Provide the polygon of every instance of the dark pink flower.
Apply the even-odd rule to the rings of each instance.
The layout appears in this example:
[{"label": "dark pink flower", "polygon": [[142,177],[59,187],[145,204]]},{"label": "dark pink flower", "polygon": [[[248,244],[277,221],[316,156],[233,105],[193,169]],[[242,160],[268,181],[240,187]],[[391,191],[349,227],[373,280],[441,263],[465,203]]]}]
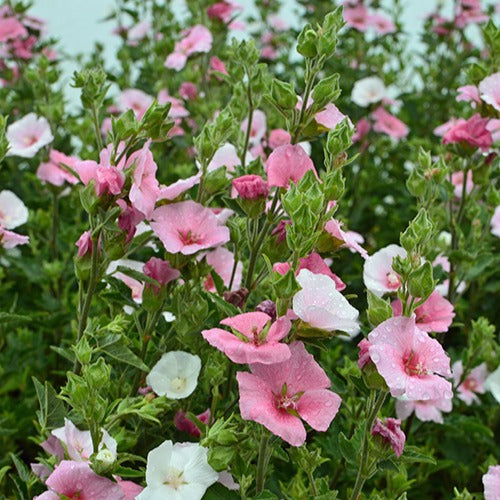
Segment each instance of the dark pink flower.
[{"label": "dark pink flower", "polygon": [[78,248],[77,254],[80,259],[88,253],[90,255],[92,252],[92,246],[91,231],[90,230],[83,232],[75,244]]},{"label": "dark pink flower", "polygon": [[220,1],[210,5],[207,9],[207,13],[210,19],[217,19],[227,24],[231,19],[235,13],[242,9],[240,6],[232,2],[226,1]]},{"label": "dark pink flower", "polygon": [[[174,424],[177,429],[181,431],[185,432],[195,437],[200,437],[201,435],[200,430],[194,422],[187,418],[186,414],[183,410],[179,409],[174,417]],[[206,424],[209,424],[211,415],[210,409],[209,408],[202,413],[197,415],[197,419]]]},{"label": "dark pink flower", "polygon": [[179,94],[183,99],[188,100],[192,100],[196,99],[197,95],[197,88],[195,84],[191,82],[184,82],[180,85],[179,90]]},{"label": "dark pink flower", "polygon": [[458,123],[446,132],[443,137],[443,144],[456,143],[465,143],[471,146],[479,148],[483,151],[487,151],[492,144],[492,137],[491,133],[487,128],[488,120],[487,118],[483,118],[478,114],[476,114],[464,122]]},{"label": "dark pink flower", "polygon": [[270,155],[266,164],[266,168],[269,186],[288,187],[291,181],[295,183],[301,180],[307,171],[312,170],[316,176],[316,171],[313,163],[311,159],[300,145],[287,144],[276,148]]},{"label": "dark pink flower", "polygon": [[285,317],[278,318],[275,322],[270,325],[271,317],[261,312],[249,312],[222,320],[220,324],[231,327],[232,332],[217,328],[202,331],[202,335],[210,344],[223,352],[235,363],[261,363],[268,364],[277,363],[287,360],[291,354],[288,345],[279,342],[289,333],[291,326],[290,320]]},{"label": "dark pink flower", "polygon": [[[161,287],[176,279],[180,276],[180,272],[170,266],[169,262],[156,257],[151,257],[148,262],[145,263],[143,269],[143,273],[147,276],[157,281]],[[156,293],[159,293],[159,286],[152,286]],[[146,288],[152,285],[145,283]]]},{"label": "dark pink flower", "polygon": [[371,361],[369,352],[370,344],[369,340],[365,338],[358,343],[359,350],[358,357],[358,367],[361,369],[367,364]]},{"label": "dark pink flower", "polygon": [[400,120],[388,112],[382,107],[378,107],[371,115],[375,122],[373,127],[375,131],[387,134],[395,139],[400,139],[405,137],[408,135],[409,131],[408,127]]},{"label": "dark pink flower", "polygon": [[23,25],[17,18],[13,17],[0,17],[0,42],[5,42],[16,38],[25,37],[28,33],[26,29]]},{"label": "dark pink flower", "polygon": [[252,174],[249,174],[233,179],[231,183],[242,199],[250,199],[267,198],[269,191],[269,187],[266,181],[261,176]]},{"label": "dark pink flower", "polygon": [[401,419],[387,418],[384,422],[377,417],[371,431],[372,436],[378,435],[393,448],[394,452],[398,458],[402,455],[406,439],[405,433],[401,430]]},{"label": "dark pink flower", "polygon": [[329,390],[330,381],[322,368],[306,350],[304,344],[300,342],[290,343],[291,358],[286,361],[269,365],[255,364],[250,367],[252,373],[237,372],[240,396],[240,411],[243,419],[256,421],[293,446],[301,446],[306,440],[306,431],[301,418],[317,431],[326,431],[337,413],[342,399],[335,393]]},{"label": "dark pink flower", "polygon": [[194,254],[200,250],[221,245],[230,240],[229,229],[220,223],[211,210],[193,201],[189,200],[159,207],[153,213],[153,221],[150,226],[162,242],[166,250],[171,253],[181,253],[185,255]]},{"label": "dark pink flower", "polygon": [[393,396],[399,396],[406,395],[410,400],[451,399],[453,395],[451,383],[442,377],[451,377],[450,360],[439,342],[417,327],[414,317],[396,317],[390,318],[379,325],[369,334],[368,339],[370,343],[369,354],[379,373],[385,380]]},{"label": "dark pink flower", "polygon": [[[426,332],[447,332],[452,322],[455,315],[453,305],[447,300],[435,289],[424,303],[415,309],[416,325],[422,330]],[[390,303],[395,316],[401,316],[402,312],[402,302],[398,299]]]},{"label": "dark pink flower", "polygon": [[353,143],[358,142],[370,131],[371,127],[370,121],[365,118],[361,118],[356,125],[356,130],[352,137],[352,139]]},{"label": "dark pink flower", "polygon": [[118,217],[117,224],[119,228],[127,234],[126,239],[126,243],[129,243],[134,236],[136,232],[136,228],[138,224],[144,220],[144,214],[132,206],[127,204],[125,200],[119,199],[116,203],[123,210]]}]

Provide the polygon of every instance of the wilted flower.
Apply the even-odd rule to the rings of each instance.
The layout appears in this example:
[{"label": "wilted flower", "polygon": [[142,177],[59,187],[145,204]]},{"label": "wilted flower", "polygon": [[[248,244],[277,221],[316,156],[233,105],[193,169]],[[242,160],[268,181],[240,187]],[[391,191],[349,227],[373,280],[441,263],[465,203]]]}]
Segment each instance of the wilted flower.
[{"label": "wilted flower", "polygon": [[182,351],[171,351],[162,355],[161,359],[157,362],[151,370],[146,379],[146,383],[151,386],[154,392],[160,396],[165,395],[170,399],[182,399],[187,397],[192,394],[197,385],[199,375],[201,368],[201,360],[198,356]]},{"label": "wilted flower", "polygon": [[406,439],[406,437],[400,426],[401,424],[401,420],[392,418],[388,418],[383,421],[378,418],[377,417],[371,430],[371,434],[381,436],[383,440],[389,444],[398,458],[402,455]]},{"label": "wilted flower", "polygon": [[368,259],[368,252],[358,243],[364,241],[364,238],[358,233],[351,231],[344,231],[342,228],[342,223],[333,218],[325,224],[325,230],[329,233],[336,239],[344,243],[342,246],[348,247],[351,251],[358,252],[364,259]]},{"label": "wilted flower", "polygon": [[[170,282],[176,279],[180,276],[180,272],[176,269],[174,269],[170,266],[169,262],[156,257],[152,257],[144,264],[143,271],[145,275],[157,281],[160,286],[164,286]],[[160,288],[154,285],[153,288],[157,294]],[[151,286],[148,282],[144,285],[147,287]]]},{"label": "wilted flower", "polygon": [[48,121],[43,117],[39,117],[33,113],[30,113],[7,127],[6,136],[9,143],[9,149],[7,153],[8,156],[18,156],[26,158],[33,158],[38,151],[43,147],[52,142],[53,138]]},{"label": "wilted flower", "polygon": [[269,187],[266,181],[261,176],[252,174],[247,174],[232,180],[232,184],[239,196],[243,199],[251,199],[251,200],[268,197],[269,192]]},{"label": "wilted flower", "polygon": [[[175,427],[179,430],[187,433],[195,437],[200,437],[201,434],[200,430],[195,423],[194,423],[188,418],[183,410],[179,409],[174,418],[174,423]],[[210,421],[211,414],[210,409],[206,409],[203,413],[196,415],[196,418],[207,425]]]}]

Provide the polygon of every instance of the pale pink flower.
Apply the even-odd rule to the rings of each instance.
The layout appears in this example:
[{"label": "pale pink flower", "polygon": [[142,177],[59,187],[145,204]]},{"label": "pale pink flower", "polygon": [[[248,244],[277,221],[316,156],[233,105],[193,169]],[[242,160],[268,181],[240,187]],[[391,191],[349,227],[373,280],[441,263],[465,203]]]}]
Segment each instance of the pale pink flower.
[{"label": "pale pink flower", "polygon": [[373,14],[368,16],[368,25],[374,27],[376,32],[380,35],[386,35],[384,34],[394,33],[397,29],[395,24],[391,20],[380,14]]},{"label": "pale pink flower", "polygon": [[488,470],[486,474],[482,476],[482,480],[484,488],[484,496],[485,500],[500,500],[500,465],[496,465],[494,466],[489,466]]},{"label": "pale pink flower", "polygon": [[470,102],[474,104],[480,102],[478,87],[474,85],[466,85],[458,88],[457,90],[458,94],[456,98],[457,101],[461,101]]},{"label": "pale pink flower", "polygon": [[500,205],[498,205],[495,209],[495,210],[490,222],[491,228],[491,232],[494,236],[499,237],[500,237]]},{"label": "pale pink flower", "polygon": [[500,111],[500,72],[497,72],[483,79],[479,84],[479,94],[481,99],[488,104],[492,106],[498,111]]},{"label": "pale pink flower", "polygon": [[359,313],[336,288],[336,284],[330,277],[323,274],[315,274],[307,269],[302,269],[296,279],[302,289],[293,296],[293,312],[304,322],[312,327],[326,331],[338,331],[346,333],[351,338],[358,334],[360,330],[358,319]]},{"label": "pale pink flower", "polygon": [[370,131],[371,127],[370,121],[365,118],[361,118],[356,125],[356,130],[352,137],[352,139],[353,143],[358,142],[362,139],[363,139],[366,134]]},{"label": "pale pink flower", "polygon": [[169,117],[176,119],[177,118],[183,118],[189,116],[189,112],[183,105],[182,101],[168,94],[167,89],[163,89],[158,93],[157,100],[159,104],[166,104],[167,102],[171,103],[171,107],[169,111]]},{"label": "pale pink flower", "polygon": [[483,118],[478,114],[472,115],[472,117],[465,121],[458,123],[445,133],[442,140],[443,144],[456,143],[464,143],[474,147],[480,148],[483,151],[487,151],[492,144],[492,137],[491,133],[487,128],[488,120],[487,118]]},{"label": "pale pink flower", "polygon": [[261,312],[249,312],[222,320],[221,324],[230,327],[232,332],[217,328],[202,331],[202,335],[208,343],[225,353],[233,363],[259,363],[270,364],[282,362],[290,358],[291,354],[288,345],[280,342],[290,331],[291,323],[287,317],[281,317],[271,324],[271,317]]},{"label": "pale pink flower", "polygon": [[65,418],[65,422],[64,426],[53,430],[52,434],[63,444],[70,459],[76,462],[88,461],[92,454],[103,449],[107,449],[116,458],[117,441],[109,435],[106,430],[102,429],[103,434],[97,450],[94,450],[90,431],[81,431],[69,420]]},{"label": "pale pink flower", "polygon": [[151,24],[148,20],[142,20],[128,29],[127,34],[127,41],[130,46],[137,46],[139,41],[145,38],[152,29]]},{"label": "pale pink flower", "polygon": [[361,107],[365,107],[383,100],[383,98],[387,96],[387,91],[383,81],[378,76],[370,76],[356,81],[352,89],[351,98],[354,103]]},{"label": "pale pink flower", "polygon": [[211,210],[193,201],[189,200],[159,207],[153,213],[151,227],[162,242],[166,250],[171,253],[181,253],[185,255],[194,254],[200,250],[224,244],[230,239],[229,229],[225,226],[221,225]]},{"label": "pale pink flower", "polygon": [[92,254],[92,244],[91,231],[89,230],[84,232],[83,232],[75,244],[78,248],[77,255],[80,258],[84,257],[87,253]]},{"label": "pale pink flower", "polygon": [[359,351],[358,356],[358,367],[361,369],[371,361],[369,353],[370,343],[367,338],[363,338],[358,344]]},{"label": "pale pink flower", "polygon": [[[228,75],[227,69],[223,61],[216,56],[212,56],[210,59],[210,68],[212,71],[221,73],[225,75]],[[216,75],[215,75],[218,80],[221,80],[220,76]]]},{"label": "pale pink flower", "polygon": [[346,117],[333,103],[329,103],[323,110],[315,114],[315,121],[319,124],[330,130],[333,129],[345,119]]},{"label": "pale pink flower", "polygon": [[77,160],[76,158],[68,156],[54,149],[50,150],[49,162],[41,163],[37,170],[37,177],[43,181],[56,186],[61,186],[66,182],[70,184],[74,184],[78,183],[78,179],[65,168],[61,165],[67,165],[74,170]]},{"label": "pale pink flower", "polygon": [[[443,271],[450,273],[450,263],[448,258],[443,255],[439,255],[433,262],[434,267],[441,265]],[[436,289],[443,297],[447,297],[449,286],[449,279],[445,279],[441,284],[436,285]],[[466,283],[463,281],[458,284],[457,289],[457,293],[462,293],[466,287]]]},{"label": "pale pink flower", "polygon": [[29,237],[15,233],[16,232],[9,231],[0,226],[0,246],[6,249],[11,249],[19,245],[23,245],[29,243]]},{"label": "pale pink flower", "polygon": [[454,383],[457,393],[457,397],[463,401],[468,405],[470,405],[474,402],[479,404],[480,401],[476,394],[485,394],[485,388],[484,384],[488,374],[488,370],[486,364],[482,363],[471,370],[461,384],[457,386],[462,378],[463,372],[463,365],[460,359],[453,364],[452,369]]},{"label": "pale pink flower", "polygon": [[114,477],[117,483],[121,489],[124,496],[123,500],[135,500],[136,496],[137,496],[143,491],[143,487],[131,481],[123,480],[115,475]]},{"label": "pale pink flower", "polygon": [[270,154],[266,164],[266,168],[269,186],[288,187],[291,182],[297,183],[304,176],[307,171],[311,170],[316,174],[313,162],[309,156],[300,145],[287,144],[277,148]]},{"label": "pale pink flower", "polygon": [[[231,251],[224,247],[220,246],[214,250],[207,253],[205,257],[206,261],[220,277],[227,288],[229,288],[235,261],[234,255]],[[243,264],[240,260],[236,266],[231,290],[235,291],[239,289],[241,284],[243,268]],[[208,291],[215,292],[216,288],[210,275],[204,280],[204,286]]]},{"label": "pale pink flower", "polygon": [[46,484],[50,490],[35,498],[39,500],[58,500],[63,494],[65,498],[77,498],[80,500],[95,500],[99,499],[114,500],[125,500],[125,495],[121,487],[116,483],[107,478],[97,475],[90,467],[87,463],[63,460],[46,480]]},{"label": "pale pink flower", "polygon": [[405,433],[401,430],[401,419],[388,418],[383,421],[378,418],[377,417],[371,430],[371,435],[378,435],[393,448],[394,452],[398,458],[402,455],[406,439]]},{"label": "pale pink flower", "polygon": [[325,224],[325,230],[330,234],[336,239],[343,242],[343,246],[347,247],[352,251],[358,252],[364,259],[368,259],[368,254],[366,250],[360,246],[359,241],[363,242],[364,238],[356,232],[350,231],[344,231],[342,228],[342,223],[333,218]]},{"label": "pale pink flower", "polygon": [[277,55],[277,51],[274,47],[270,45],[267,45],[262,47],[261,52],[261,57],[265,59],[271,60],[271,61],[276,59]]},{"label": "pale pink flower", "polygon": [[200,182],[201,172],[195,175],[184,179],[180,179],[172,184],[165,186],[163,185],[159,187],[159,193],[157,199],[157,201],[165,199],[170,201],[174,200]]},{"label": "pale pink flower", "polygon": [[398,418],[402,419],[406,419],[414,412],[418,419],[423,422],[432,421],[438,423],[443,423],[442,411],[447,413],[452,410],[452,398],[442,398],[423,400],[409,400],[406,398],[401,398],[396,400],[395,408]]},{"label": "pale pink flower", "polygon": [[[323,258],[317,252],[312,252],[309,256],[300,258],[296,275],[303,269],[307,269],[315,274],[322,274],[331,278],[334,282],[337,290],[340,291],[344,290],[346,287],[345,283],[335,274],[331,270]],[[287,262],[273,264],[273,271],[275,271],[282,275],[286,274],[290,268],[290,264]]]},{"label": "pale pink flower", "polygon": [[151,218],[155,205],[157,199],[160,193],[159,185],[156,176],[157,167],[152,154],[149,148],[151,141],[146,142],[141,150],[135,152],[127,159],[126,168],[133,168],[132,181],[132,185],[129,194],[130,201],[133,207],[143,213],[147,219]]},{"label": "pale pink flower", "polygon": [[409,132],[408,127],[400,120],[391,114],[382,107],[381,106],[370,115],[375,121],[373,128],[375,131],[386,134],[393,138],[398,140],[407,136]]},{"label": "pale pink flower", "polygon": [[436,136],[438,136],[442,137],[456,125],[458,124],[465,123],[465,120],[462,118],[458,118],[452,117],[452,118],[443,124],[435,128],[433,132]]},{"label": "pale pink flower", "polygon": [[234,172],[236,166],[240,165],[241,161],[237,153],[236,148],[232,144],[226,143],[217,150],[212,159],[209,163],[207,169],[208,173],[221,167],[225,166],[228,172]]},{"label": "pale pink flower", "polygon": [[290,29],[290,25],[281,17],[279,15],[275,14],[276,15],[270,15],[267,20],[269,24],[274,30],[279,31],[285,31],[289,29]]},{"label": "pale pink flower", "polygon": [[[174,423],[175,427],[179,430],[187,433],[195,437],[200,437],[201,435],[200,428],[188,418],[183,410],[179,409],[174,417]],[[208,407],[203,413],[196,415],[197,419],[206,424],[209,424],[211,415],[210,409]]]},{"label": "pale pink flower", "polygon": [[52,142],[53,138],[48,121],[43,117],[39,117],[33,113],[29,113],[7,127],[6,136],[9,143],[9,149],[7,153],[8,156],[18,156],[26,158],[33,158],[40,149]]},{"label": "pale pink flower", "polygon": [[[265,113],[258,109],[253,112],[250,133],[250,144],[254,145],[260,143],[266,132],[267,128],[267,122]],[[241,129],[245,134],[248,126],[248,117],[243,120],[241,125]]]},{"label": "pale pink flower", "polygon": [[393,397],[405,395],[411,400],[422,400],[448,398],[452,398],[452,385],[443,377],[451,377],[450,360],[439,342],[417,327],[415,323],[415,317],[396,317],[390,318],[378,325],[367,337],[370,343],[369,352],[370,358],[387,384]]},{"label": "pale pink flower", "polygon": [[343,16],[345,21],[347,25],[356,29],[360,31],[365,31],[369,28],[370,24],[370,15],[368,11],[364,5],[360,4],[353,7],[345,6],[343,10]]},{"label": "pale pink flower", "polygon": [[138,89],[127,89],[122,91],[117,100],[119,112],[125,112],[131,108],[138,120],[141,120],[147,110],[154,101],[153,97]]},{"label": "pale pink flower", "polygon": [[[415,309],[416,323],[419,328],[426,332],[447,332],[452,322],[455,315],[453,305],[447,300],[435,289],[424,303]],[[401,300],[397,299],[390,304],[395,316],[402,316],[402,305]]]},{"label": "pale pink flower", "polygon": [[266,181],[261,176],[252,174],[248,174],[234,179],[232,181],[232,185],[242,199],[252,199],[267,198],[269,191],[269,187]]},{"label": "pale pink flower", "polygon": [[301,446],[306,440],[306,430],[300,418],[306,421],[313,429],[323,432],[328,429],[340,406],[341,398],[335,393],[329,390],[330,381],[322,368],[306,350],[302,342],[290,343],[291,359],[270,365],[256,364],[250,366],[251,373],[237,372],[240,396],[240,411],[243,419],[256,421],[293,446]]},{"label": "pale pink flower", "polygon": [[29,213],[25,204],[16,194],[9,190],[2,190],[0,193],[0,227],[7,229],[14,229],[21,225],[25,224],[28,220]]},{"label": "pale pink flower", "polygon": [[280,146],[282,146],[290,143],[291,139],[290,134],[286,130],[282,129],[274,129],[270,132],[268,141],[269,143],[269,147],[273,150]]},{"label": "pale pink flower", "polygon": [[116,270],[119,267],[125,267],[139,272],[143,272],[144,263],[136,260],[128,259],[118,259],[110,263],[106,271],[106,274],[111,275],[120,280],[128,287],[130,287],[132,299],[137,303],[142,303],[142,296],[145,284],[131,277],[124,273]]},{"label": "pale pink flower", "polygon": [[[463,187],[464,175],[463,171],[454,172],[451,176],[451,182],[454,188],[454,196],[459,199],[463,198],[462,197]],[[467,175],[466,186],[465,185],[466,194],[470,194],[474,186],[473,179],[473,175],[471,170],[469,170]]]},{"label": "pale pink flower", "polygon": [[482,23],[488,21],[489,16],[481,10],[480,0],[460,0],[457,4],[455,14],[455,25],[460,28],[464,27],[470,23]]},{"label": "pale pink flower", "polygon": [[365,260],[363,274],[364,283],[367,289],[379,297],[381,297],[386,293],[396,292],[399,288],[401,284],[400,276],[392,269],[392,261],[395,256],[406,257],[407,253],[403,248],[393,244],[379,250]]},{"label": "pale pink flower", "polygon": [[486,126],[487,130],[491,132],[492,138],[493,143],[496,143],[500,141],[500,119],[491,118],[488,122]]},{"label": "pale pink flower", "polygon": [[189,56],[195,53],[205,53],[209,52],[212,46],[213,38],[209,30],[205,27],[201,25],[196,25],[182,32],[183,38],[175,44],[174,52],[169,55],[166,60],[164,65],[168,68],[174,69],[178,71],[184,67]]},{"label": "pale pink flower", "polygon": [[0,17],[0,43],[6,42],[13,39],[27,36],[28,32],[21,22],[16,18],[12,16],[8,16],[4,17]]}]

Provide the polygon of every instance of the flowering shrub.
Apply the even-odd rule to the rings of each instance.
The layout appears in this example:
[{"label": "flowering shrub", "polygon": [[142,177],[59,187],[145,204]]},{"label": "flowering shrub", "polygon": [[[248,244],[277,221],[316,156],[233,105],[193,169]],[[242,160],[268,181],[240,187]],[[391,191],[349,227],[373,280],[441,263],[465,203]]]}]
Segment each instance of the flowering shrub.
[{"label": "flowering shrub", "polygon": [[419,46],[408,45],[399,1],[384,10],[378,1],[347,0],[339,7],[323,1],[298,1],[301,30],[295,31],[279,13],[280,2],[256,1],[256,15],[250,19],[235,1],[188,1],[186,15],[179,16],[164,2],[122,0],[112,15],[121,44],[115,65],[107,67],[99,47],[84,57],[70,84],[81,92],[81,105],[72,111],[64,97],[63,56],[46,33],[44,22],[31,16],[25,1],[10,1],[0,9],[0,334],[0,496],[8,498],[152,499],[251,498],[458,498],[500,499],[499,451],[500,351],[494,324],[497,314],[500,220],[498,149],[500,141],[500,36],[493,9],[475,0],[457,0],[451,19],[438,10],[427,15]]}]

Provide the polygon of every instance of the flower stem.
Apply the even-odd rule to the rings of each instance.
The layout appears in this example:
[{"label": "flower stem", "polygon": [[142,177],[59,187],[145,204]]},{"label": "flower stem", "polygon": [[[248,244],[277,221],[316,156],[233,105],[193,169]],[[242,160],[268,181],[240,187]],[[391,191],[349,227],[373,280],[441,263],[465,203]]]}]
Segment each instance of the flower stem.
[{"label": "flower stem", "polygon": [[260,441],[256,475],[256,495],[260,494],[264,489],[265,484],[266,472],[270,454],[268,449],[269,439],[269,434],[264,429]]},{"label": "flower stem", "polygon": [[248,78],[247,92],[248,110],[248,120],[247,127],[245,135],[245,140],[240,159],[242,167],[245,168],[246,164],[246,155],[249,143],[251,132],[253,117],[253,103],[251,85],[251,80],[250,76],[247,70],[246,71]]},{"label": "flower stem", "polygon": [[96,141],[99,153],[103,148],[101,134],[98,117],[98,110],[94,104],[91,109],[92,119],[93,120],[94,132],[96,137]]},{"label": "flower stem", "polygon": [[375,399],[375,391],[372,391],[369,401],[368,408],[368,416],[365,424],[365,428],[362,445],[360,463],[356,480],[350,499],[353,500],[358,500],[367,477],[365,469],[369,456],[369,436],[373,423],[385,400],[387,394],[385,391],[381,391]]}]

